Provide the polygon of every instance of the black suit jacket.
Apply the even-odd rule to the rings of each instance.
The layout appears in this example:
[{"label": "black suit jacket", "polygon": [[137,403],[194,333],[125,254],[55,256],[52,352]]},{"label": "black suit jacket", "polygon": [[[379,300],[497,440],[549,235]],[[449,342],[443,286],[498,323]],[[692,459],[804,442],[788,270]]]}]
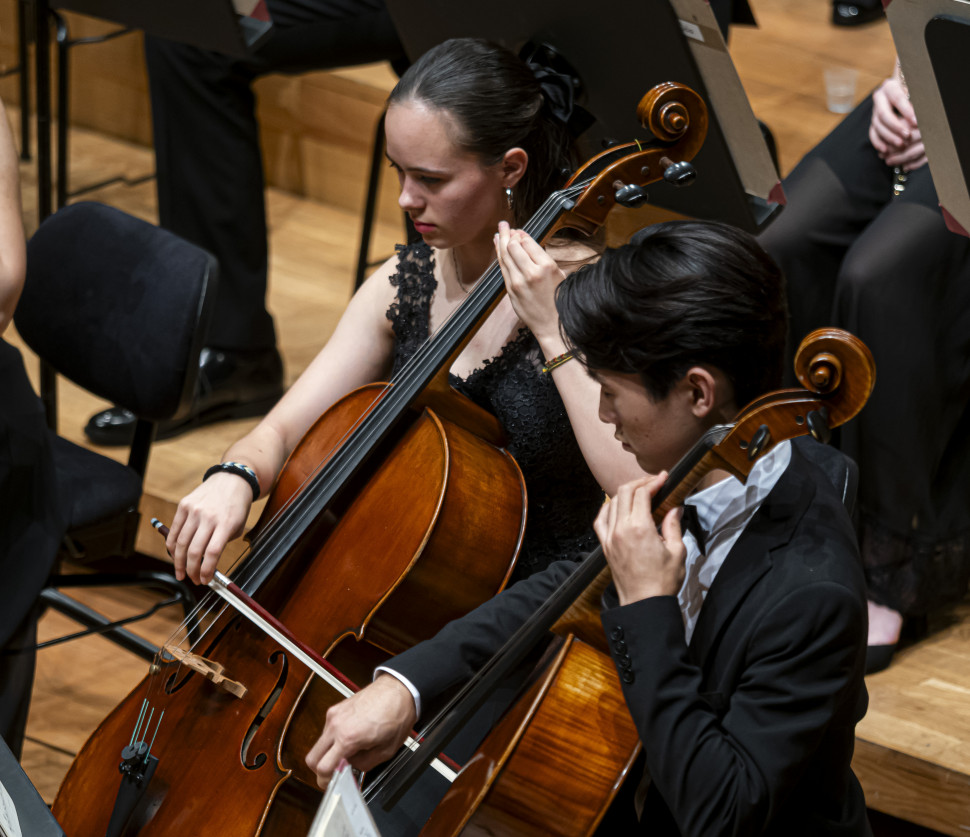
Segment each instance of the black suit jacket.
[{"label": "black suit jacket", "polygon": [[[649,834],[776,834],[780,835],[869,834],[862,791],[850,768],[856,723],[864,714],[867,700],[863,678],[867,621],[863,575],[850,521],[841,499],[825,476],[793,446],[792,460],[724,562],[706,598],[690,646],[686,646],[682,618],[675,597],[660,597],[604,610],[602,619],[622,681],[626,702],[643,740],[647,767],[641,824]],[[396,657],[388,666],[407,676],[423,696],[433,696],[472,674],[575,566],[563,561],[517,585],[446,628],[437,637]]]}]

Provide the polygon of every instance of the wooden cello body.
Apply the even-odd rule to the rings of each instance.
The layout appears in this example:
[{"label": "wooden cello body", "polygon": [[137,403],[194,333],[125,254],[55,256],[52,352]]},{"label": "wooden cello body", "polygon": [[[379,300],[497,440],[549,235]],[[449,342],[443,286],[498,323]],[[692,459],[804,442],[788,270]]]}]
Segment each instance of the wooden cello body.
[{"label": "wooden cello body", "polygon": [[422,837],[444,837],[456,834],[500,834],[504,837],[544,837],[563,834],[592,835],[618,791],[640,749],[638,734],[625,706],[613,660],[570,634],[559,644],[557,652],[540,677],[513,706],[468,762],[421,832]]},{"label": "wooden cello body", "polygon": [[[506,581],[522,535],[525,518],[525,492],[518,466],[508,454],[429,411],[423,411],[336,521],[322,521],[282,569],[262,591],[261,602],[305,642],[331,659],[360,685],[366,684],[372,664],[437,631],[447,621],[494,594]],[[105,836],[120,780],[118,766],[147,694],[156,720],[163,711],[151,749],[159,761],[141,799],[118,834],[132,835],[306,833],[319,792],[302,759],[319,733],[327,706],[341,698],[254,626],[230,610],[209,625],[196,654],[220,665],[226,677],[246,688],[240,697],[176,660],[156,662],[153,672],[103,721],[74,761],[53,805],[55,815],[68,837]],[[285,484],[317,466],[317,451],[335,446],[360,414],[368,409],[380,388],[365,388],[340,401],[318,423],[289,461]],[[273,507],[284,506],[289,498],[273,496]],[[215,801],[231,789],[231,805]]]}]

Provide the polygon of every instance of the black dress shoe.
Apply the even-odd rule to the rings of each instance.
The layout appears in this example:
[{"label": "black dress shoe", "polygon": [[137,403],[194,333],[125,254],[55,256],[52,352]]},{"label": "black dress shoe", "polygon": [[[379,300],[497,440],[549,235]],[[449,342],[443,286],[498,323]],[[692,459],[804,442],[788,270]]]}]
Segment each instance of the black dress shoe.
[{"label": "black dress shoe", "polygon": [[883,645],[868,645],[866,651],[865,675],[867,675],[882,671],[888,668],[898,647],[898,643]]},{"label": "black dress shoe", "polygon": [[911,645],[925,638],[929,631],[929,623],[927,615],[906,616],[901,627],[900,638],[896,643],[883,645],[867,645],[865,674],[872,674],[887,669],[890,665],[896,652],[900,648]]},{"label": "black dress shoe", "polygon": [[[160,440],[174,437],[190,429],[219,421],[263,415],[277,402],[283,393],[283,368],[280,356],[276,349],[253,351],[235,351],[205,348],[200,355],[200,366],[192,409],[188,415],[176,421],[159,422],[155,439]],[[85,433],[93,443],[109,446],[129,445],[133,438],[136,417],[128,409],[113,407],[93,415],[85,428]]]},{"label": "black dress shoe", "polygon": [[835,25],[846,26],[854,26],[866,24],[883,18],[885,14],[882,4],[878,0],[874,3],[844,2],[833,2],[832,21]]}]

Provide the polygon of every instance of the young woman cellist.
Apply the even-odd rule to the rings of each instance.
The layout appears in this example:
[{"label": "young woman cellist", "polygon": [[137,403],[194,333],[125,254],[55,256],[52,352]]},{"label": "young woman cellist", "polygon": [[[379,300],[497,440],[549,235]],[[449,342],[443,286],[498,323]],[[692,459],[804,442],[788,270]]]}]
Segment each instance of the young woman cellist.
[{"label": "young woman cellist", "polygon": [[[313,422],[336,400],[359,385],[391,377],[464,300],[495,255],[499,223],[521,226],[573,168],[570,138],[532,70],[508,50],[476,39],[453,39],[431,50],[407,71],[390,95],[386,119],[387,156],[400,181],[400,203],[423,240],[402,248],[364,283],[351,301],[326,346],[258,427],[227,449],[222,462],[239,464],[214,474],[180,502],[167,541],[178,575],[207,583],[227,542],[241,533],[256,492],[268,493],[290,452]],[[474,335],[451,369],[451,384],[497,417],[509,436],[508,448],[523,471],[529,497],[529,517],[516,574],[525,576],[560,558],[578,557],[596,543],[590,523],[604,494],[640,474],[637,464],[596,417],[596,386],[577,363],[555,362],[564,351],[548,273],[529,270],[542,251],[534,242],[506,236],[498,249],[509,292]],[[566,272],[597,255],[589,246],[562,241],[549,249]]]},{"label": "young woman cellist", "polygon": [[[422,559],[408,575],[432,581],[421,604],[400,594],[398,562],[410,571],[413,552],[377,539],[377,532],[395,538],[418,517],[414,507],[428,498],[415,485],[433,468],[418,456],[391,486],[375,478],[350,502],[338,493],[334,529],[318,539],[330,520],[303,522],[329,503],[333,475],[355,474],[345,463],[380,434],[355,433],[302,488],[273,525],[263,527],[229,585],[219,578],[214,587],[233,599],[233,609],[199,607],[209,622],[202,635],[188,623],[145,680],[90,737],[63,784],[53,809],[69,834],[104,834],[108,815],[152,836],[191,824],[194,833],[255,833],[255,824],[274,820],[264,833],[297,833],[308,826],[306,796],[316,803],[316,779],[305,763],[328,703],[340,691],[312,656],[319,653],[358,686],[370,678],[374,653],[384,658],[438,630],[421,620],[444,622],[493,594],[507,577],[511,549],[496,580],[470,604],[464,587],[481,568],[494,569],[475,549],[498,542],[497,510],[513,492],[519,505],[513,529],[521,577],[558,559],[577,559],[596,543],[591,523],[604,495],[643,472],[597,416],[597,387],[580,366],[567,360],[552,296],[563,272],[597,257],[594,248],[566,242],[544,249],[510,225],[553,228],[571,201],[558,191],[571,167],[569,135],[553,112],[533,71],[513,54],[482,41],[460,40],[434,48],[408,71],[391,95],[386,118],[387,154],[401,181],[401,203],[423,240],[402,249],[355,294],[328,344],[272,412],[207,472],[208,479],[179,504],[167,541],[178,574],[208,583],[227,540],[240,533],[256,496],[271,490],[269,513],[286,493],[319,415],[326,421],[347,403],[346,393],[370,381],[391,380],[374,409],[354,427],[370,430],[388,402],[398,406],[407,381],[434,375],[446,357],[454,387],[496,417],[525,478],[529,508],[523,537],[520,481],[481,500],[499,468],[488,465],[471,482],[473,513],[484,518],[482,534],[469,534],[466,518],[459,516],[431,571]],[[418,780],[411,809],[394,806],[392,833],[410,834],[435,798]],[[449,747],[448,756],[462,758],[494,721],[500,706],[490,703]],[[300,646],[237,615],[245,597],[258,594],[258,605],[282,623]],[[118,753],[132,752],[134,762],[110,811],[102,803],[117,787]],[[685,133],[665,151],[692,157],[704,132]],[[475,286],[497,252],[509,293],[490,308],[503,277],[490,269],[479,294]],[[644,98],[654,117],[667,96],[690,92],[661,84]],[[606,196],[585,180],[568,188],[579,206]],[[635,142],[618,154],[651,159],[647,171],[660,171],[661,148],[645,151]],[[699,99],[677,109],[677,123],[702,123]],[[593,183],[615,177],[612,149]],[[404,432],[439,421],[426,410]],[[332,451],[330,439],[319,456],[310,457],[309,473]],[[349,517],[362,525],[344,542]],[[364,502],[375,483],[381,502]],[[427,346],[446,347],[428,363]],[[199,740],[205,741],[206,759],[198,758]],[[377,609],[389,630],[375,626]],[[348,648],[365,627],[365,641]],[[591,227],[579,214],[569,222]],[[545,196],[558,192],[540,212]]]}]

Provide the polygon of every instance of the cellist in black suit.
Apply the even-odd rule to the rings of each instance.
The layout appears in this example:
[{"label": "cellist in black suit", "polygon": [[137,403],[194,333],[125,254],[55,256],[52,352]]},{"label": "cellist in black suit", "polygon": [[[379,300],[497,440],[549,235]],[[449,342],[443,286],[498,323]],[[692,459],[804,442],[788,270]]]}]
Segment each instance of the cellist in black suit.
[{"label": "cellist in black suit", "polygon": [[[563,282],[556,297],[562,328],[576,355],[601,386],[600,415],[650,477],[623,485],[594,523],[616,585],[604,596],[602,621],[628,706],[643,743],[644,765],[613,805],[604,833],[637,833],[663,834],[870,835],[861,787],[850,769],[855,727],[868,704],[864,681],[866,612],[863,576],[852,528],[840,494],[816,463],[819,446],[781,442],[756,463],[745,486],[724,472],[709,473],[688,500],[700,523],[699,533],[682,533],[680,510],[667,514],[658,533],[650,515],[651,499],[665,481],[666,473],[710,426],[731,421],[739,408],[780,382],[786,319],[782,276],[774,263],[748,235],[728,226],[699,222],[676,222],[648,228],[634,244],[612,251]],[[390,756],[415,724],[424,703],[473,674],[573,568],[558,562],[446,627],[437,637],[390,660],[370,686],[330,710],[323,733],[306,759],[323,783],[343,758],[366,770]],[[496,242],[508,282],[524,281],[552,267],[524,236],[503,226]]]}]

